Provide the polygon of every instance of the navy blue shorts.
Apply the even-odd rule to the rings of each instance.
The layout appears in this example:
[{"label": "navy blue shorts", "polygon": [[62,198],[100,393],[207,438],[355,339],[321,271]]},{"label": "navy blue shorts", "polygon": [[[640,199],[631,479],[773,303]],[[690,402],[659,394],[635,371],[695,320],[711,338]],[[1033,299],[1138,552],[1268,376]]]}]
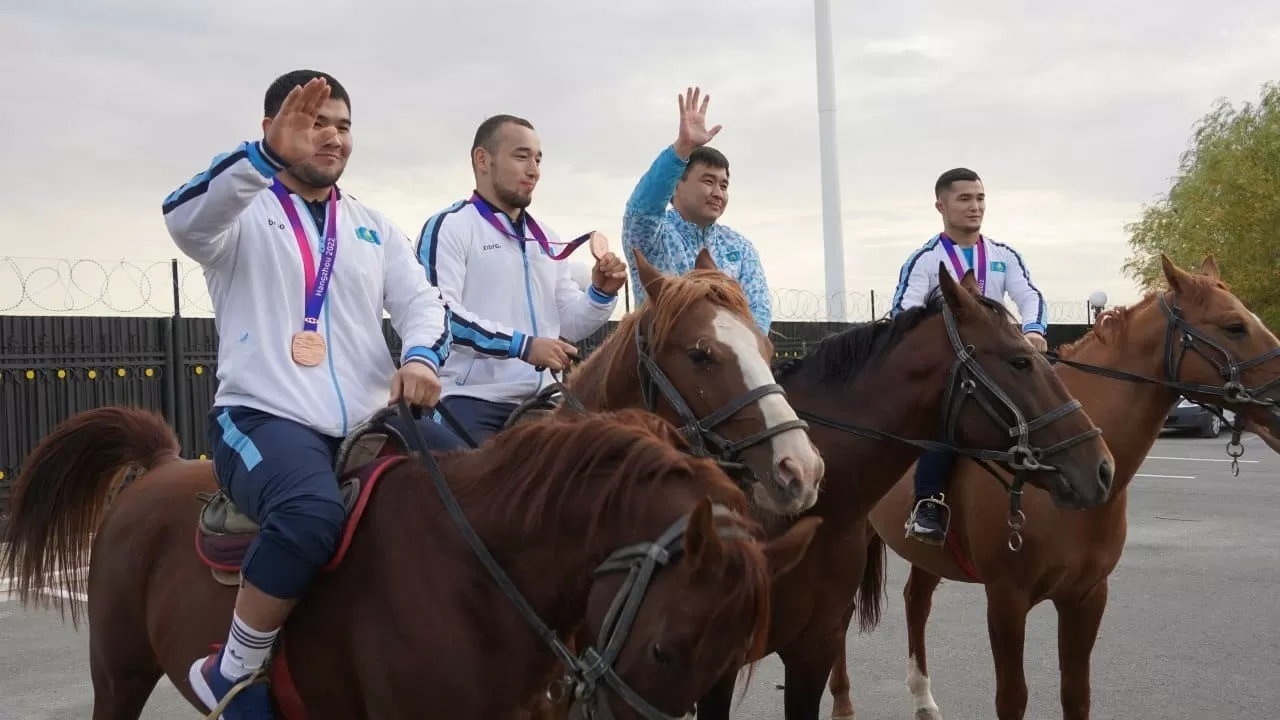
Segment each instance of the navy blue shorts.
[{"label": "navy blue shorts", "polygon": [[[245,579],[257,589],[275,598],[299,599],[318,569],[332,558],[346,520],[333,463],[342,438],[328,437],[300,424],[253,409],[241,407],[214,407],[210,414],[209,436],[219,485],[240,510],[263,528],[248,550],[242,568]],[[458,437],[426,417],[417,423],[433,451],[466,446]]]}]

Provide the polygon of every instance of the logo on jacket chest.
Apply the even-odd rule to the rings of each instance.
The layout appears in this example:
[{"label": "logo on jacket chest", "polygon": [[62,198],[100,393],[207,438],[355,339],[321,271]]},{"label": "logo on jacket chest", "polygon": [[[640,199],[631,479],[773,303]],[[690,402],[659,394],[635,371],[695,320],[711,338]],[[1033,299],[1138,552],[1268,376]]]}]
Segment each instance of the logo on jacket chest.
[{"label": "logo on jacket chest", "polygon": [[498,250],[502,248],[502,243],[482,243],[482,251],[486,251]]}]

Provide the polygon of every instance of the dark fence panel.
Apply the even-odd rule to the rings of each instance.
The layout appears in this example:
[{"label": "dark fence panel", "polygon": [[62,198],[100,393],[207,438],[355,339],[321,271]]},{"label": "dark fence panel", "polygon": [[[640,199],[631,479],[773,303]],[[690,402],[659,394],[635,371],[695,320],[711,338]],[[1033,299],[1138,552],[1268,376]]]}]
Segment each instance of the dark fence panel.
[{"label": "dark fence panel", "polygon": [[[8,488],[28,453],[60,422],[81,411],[106,405],[137,405],[161,412],[178,433],[186,458],[206,457],[210,450],[206,437],[208,411],[215,393],[217,338],[212,318],[45,316],[0,316],[0,526],[7,511]],[[777,322],[771,325],[777,358],[803,356],[822,338],[849,326],[841,322]],[[1051,348],[1076,339],[1089,329],[1087,324],[1054,324],[1048,330]],[[614,322],[578,344],[584,357],[597,347],[617,326]],[[398,357],[400,342],[389,321],[383,323],[390,353]]]}]

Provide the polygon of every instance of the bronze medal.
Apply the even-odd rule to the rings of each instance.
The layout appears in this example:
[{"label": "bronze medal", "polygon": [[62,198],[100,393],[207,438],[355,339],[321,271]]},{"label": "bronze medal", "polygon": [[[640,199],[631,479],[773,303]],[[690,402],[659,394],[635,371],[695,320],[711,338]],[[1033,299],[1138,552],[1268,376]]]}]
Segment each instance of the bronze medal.
[{"label": "bronze medal", "polygon": [[590,252],[596,260],[602,259],[609,251],[609,242],[607,238],[604,234],[597,231],[593,231],[590,236],[589,243]]},{"label": "bronze medal", "polygon": [[291,349],[291,355],[294,362],[302,366],[313,367],[319,365],[326,355],[326,342],[321,334],[314,331],[299,331],[292,336]]}]

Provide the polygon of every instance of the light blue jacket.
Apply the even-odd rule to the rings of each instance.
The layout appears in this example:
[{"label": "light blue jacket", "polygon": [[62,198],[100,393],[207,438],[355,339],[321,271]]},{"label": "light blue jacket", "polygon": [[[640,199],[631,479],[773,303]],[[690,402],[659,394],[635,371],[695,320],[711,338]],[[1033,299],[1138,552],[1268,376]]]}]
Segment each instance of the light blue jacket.
[{"label": "light blue jacket", "polygon": [[664,274],[681,275],[692,271],[699,251],[706,246],[719,269],[735,279],[742,287],[758,326],[767,335],[772,321],[772,301],[764,272],[756,250],[744,236],[724,225],[716,223],[704,229],[686,220],[668,204],[687,165],[669,145],[658,156],[637,185],[627,203],[623,219],[622,244],[631,277],[631,289],[637,305],[644,301],[645,295],[634,260],[633,249],[639,249],[647,261]]}]

